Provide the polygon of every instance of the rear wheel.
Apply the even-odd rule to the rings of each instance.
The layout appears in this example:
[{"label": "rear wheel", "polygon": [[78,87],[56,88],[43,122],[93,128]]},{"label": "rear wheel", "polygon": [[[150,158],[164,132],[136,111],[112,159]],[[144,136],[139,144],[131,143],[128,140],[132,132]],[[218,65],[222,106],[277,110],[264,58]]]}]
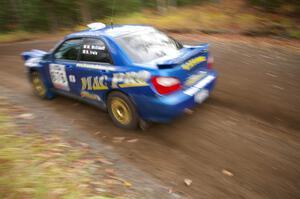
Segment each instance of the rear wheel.
[{"label": "rear wheel", "polygon": [[34,93],[41,98],[46,99],[50,99],[54,97],[54,94],[51,93],[46,86],[43,81],[39,73],[40,72],[34,71],[32,73],[31,71],[30,77],[33,87]]},{"label": "rear wheel", "polygon": [[139,117],[137,112],[133,104],[128,97],[124,94],[120,92],[112,92],[108,97],[107,105],[109,114],[113,121],[116,126],[127,129],[136,129],[138,125]]}]

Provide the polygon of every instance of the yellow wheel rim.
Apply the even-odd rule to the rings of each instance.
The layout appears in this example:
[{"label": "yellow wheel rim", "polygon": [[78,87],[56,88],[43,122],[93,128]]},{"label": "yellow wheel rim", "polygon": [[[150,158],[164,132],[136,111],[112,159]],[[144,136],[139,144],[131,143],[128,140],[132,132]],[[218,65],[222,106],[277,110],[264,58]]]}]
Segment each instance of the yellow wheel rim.
[{"label": "yellow wheel rim", "polygon": [[116,120],[122,124],[125,125],[129,124],[132,119],[132,115],[129,107],[125,101],[123,99],[119,98],[113,98],[111,102],[111,106],[112,112]]},{"label": "yellow wheel rim", "polygon": [[37,73],[33,73],[32,80],[33,86],[37,94],[42,97],[45,95],[46,91],[46,89],[41,79]]}]

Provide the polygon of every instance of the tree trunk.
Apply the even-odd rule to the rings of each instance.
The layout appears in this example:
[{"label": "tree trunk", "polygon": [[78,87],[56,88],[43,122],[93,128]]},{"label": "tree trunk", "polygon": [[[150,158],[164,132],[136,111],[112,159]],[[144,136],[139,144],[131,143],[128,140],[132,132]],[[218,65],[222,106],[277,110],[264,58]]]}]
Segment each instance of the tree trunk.
[{"label": "tree trunk", "polygon": [[91,15],[87,4],[85,0],[78,0],[78,3],[80,11],[81,17],[81,21],[85,23],[91,21]]},{"label": "tree trunk", "polygon": [[57,17],[55,11],[54,2],[50,0],[46,0],[48,1],[45,1],[45,5],[47,9],[49,22],[51,32],[56,32],[58,29],[59,25]]},{"label": "tree trunk", "polygon": [[159,0],[155,1],[157,2],[157,9],[160,14],[165,14],[167,10],[167,6],[168,2],[167,1],[169,0]]},{"label": "tree trunk", "polygon": [[12,9],[12,15],[11,15],[13,19],[13,21],[12,19],[13,24],[17,26],[17,27],[15,28],[20,27],[21,23],[21,20],[19,8],[19,2],[16,0],[10,0],[10,4]]},{"label": "tree trunk", "polygon": [[177,0],[168,0],[168,6],[173,7],[171,8],[176,8],[177,6]]}]

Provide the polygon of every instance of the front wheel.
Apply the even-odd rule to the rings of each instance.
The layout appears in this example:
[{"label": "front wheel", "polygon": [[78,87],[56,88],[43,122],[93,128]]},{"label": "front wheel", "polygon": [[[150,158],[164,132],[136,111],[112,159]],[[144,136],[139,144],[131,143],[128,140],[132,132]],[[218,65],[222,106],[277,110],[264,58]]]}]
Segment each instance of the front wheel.
[{"label": "front wheel", "polygon": [[113,92],[108,96],[107,105],[109,114],[112,119],[112,120],[116,126],[127,129],[136,129],[138,125],[139,117],[134,105],[126,95],[120,92]]},{"label": "front wheel", "polygon": [[50,99],[54,97],[54,94],[50,92],[46,85],[44,83],[43,79],[41,77],[40,73],[36,71],[34,71],[30,73],[30,76],[31,82],[33,86],[34,93],[39,97],[43,99]]}]

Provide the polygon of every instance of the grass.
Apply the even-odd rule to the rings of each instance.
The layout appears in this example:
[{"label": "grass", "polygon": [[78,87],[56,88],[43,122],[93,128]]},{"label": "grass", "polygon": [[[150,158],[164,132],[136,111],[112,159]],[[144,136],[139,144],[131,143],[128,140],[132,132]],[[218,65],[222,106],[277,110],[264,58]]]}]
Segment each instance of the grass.
[{"label": "grass", "polygon": [[79,148],[74,147],[63,141],[60,137],[52,135],[45,137],[35,133],[25,134],[20,133],[12,121],[10,117],[1,110],[0,113],[0,198],[13,199],[11,198],[33,199],[50,198],[57,199],[55,198],[71,199],[75,198],[98,199],[110,199],[110,197],[100,196],[93,191],[90,186],[87,186],[89,182],[93,181],[93,174],[89,171],[96,166],[86,158],[86,152]]},{"label": "grass", "polygon": [[0,36],[0,42],[4,43],[9,42],[16,41],[20,41],[29,40],[34,38],[32,34],[33,33],[31,33],[24,31],[14,31],[16,32],[1,33]]},{"label": "grass", "polygon": [[63,36],[72,32],[78,30],[79,25],[78,27],[67,29],[62,29],[55,33],[43,32],[35,32],[21,31],[17,31],[4,33],[0,33],[0,43],[5,43],[14,42],[25,41],[43,38],[56,37],[63,37]]},{"label": "grass", "polygon": [[148,24],[164,30],[183,32],[195,32],[200,31],[206,33],[226,33],[243,34],[252,33],[253,36],[260,35],[266,36],[271,35],[283,36],[286,37],[300,39],[299,30],[300,32],[300,26],[299,22],[292,18],[285,16],[271,14],[249,9],[227,8],[227,9],[217,4],[211,4],[209,5],[201,6],[185,7],[178,9],[172,10],[168,13],[164,15],[159,15],[155,12],[147,11],[149,12],[134,13],[127,16],[116,17],[114,21],[119,24]]}]

